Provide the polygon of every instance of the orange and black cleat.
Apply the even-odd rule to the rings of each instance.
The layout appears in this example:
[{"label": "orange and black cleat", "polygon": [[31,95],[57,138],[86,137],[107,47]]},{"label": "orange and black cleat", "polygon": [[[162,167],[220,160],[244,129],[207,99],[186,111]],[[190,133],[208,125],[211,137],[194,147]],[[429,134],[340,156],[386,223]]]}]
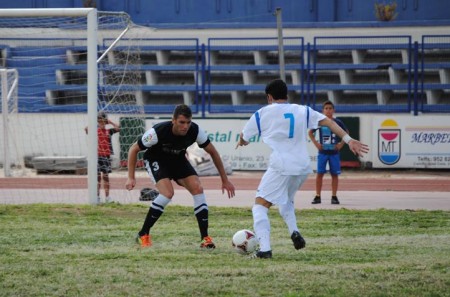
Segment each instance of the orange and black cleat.
[{"label": "orange and black cleat", "polygon": [[213,249],[216,247],[212,240],[213,239],[209,236],[205,236],[202,241],[200,245],[200,248]]},{"label": "orange and black cleat", "polygon": [[152,245],[151,235],[147,234],[143,235],[144,236],[139,236],[139,233],[136,238],[136,242],[141,246],[139,247],[146,248],[151,247]]}]

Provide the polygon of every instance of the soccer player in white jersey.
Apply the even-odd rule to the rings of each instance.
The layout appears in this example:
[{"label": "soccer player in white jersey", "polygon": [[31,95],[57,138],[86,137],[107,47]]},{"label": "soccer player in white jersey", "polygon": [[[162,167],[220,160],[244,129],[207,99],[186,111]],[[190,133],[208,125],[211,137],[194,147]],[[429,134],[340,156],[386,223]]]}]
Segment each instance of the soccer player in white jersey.
[{"label": "soccer player in white jersey", "polygon": [[260,135],[262,139],[272,150],[269,165],[261,180],[256,193],[255,203],[252,209],[255,232],[260,244],[260,250],[252,257],[259,258],[272,258],[272,253],[270,241],[270,223],[268,215],[269,208],[273,205],[277,205],[281,216],[287,225],[295,249],[301,249],[305,247],[306,243],[299,231],[295,214],[294,201],[295,193],[304,182],[312,171],[310,167],[310,158],[307,149],[307,141],[308,129],[313,129],[319,126],[327,126],[349,145],[351,151],[360,156],[368,152],[368,146],[352,138],[334,122],[321,113],[315,111],[309,107],[295,104],[290,104],[287,99],[287,86],[283,80],[277,79],[267,84],[265,91],[269,104],[254,113],[244,127],[236,147],[245,146],[253,136]]}]

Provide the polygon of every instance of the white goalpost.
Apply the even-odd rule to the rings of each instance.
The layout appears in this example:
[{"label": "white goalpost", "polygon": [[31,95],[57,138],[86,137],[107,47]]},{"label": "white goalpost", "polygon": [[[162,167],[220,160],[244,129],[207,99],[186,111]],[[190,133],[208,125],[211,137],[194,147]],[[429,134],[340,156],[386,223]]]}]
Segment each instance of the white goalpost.
[{"label": "white goalpost", "polygon": [[4,159],[3,166],[5,178],[11,176],[10,161],[9,154],[10,156],[10,148],[9,143],[4,140],[9,139],[10,127],[9,123],[12,119],[9,114],[17,113],[17,98],[18,78],[18,74],[16,69],[0,69],[1,95],[2,105],[1,103],[2,117],[3,128],[2,131],[3,149],[4,153],[3,155]]},{"label": "white goalpost", "polygon": [[[0,178],[0,203],[97,203],[97,133],[86,133],[84,127],[89,131],[97,131],[97,115],[100,110],[106,112],[109,119],[124,126],[119,136],[112,136],[112,147],[115,153],[112,164],[115,170],[125,176],[124,170],[127,148],[144,129],[144,110],[136,88],[142,82],[142,74],[133,70],[140,58],[140,48],[135,45],[142,38],[147,37],[151,30],[134,25],[126,13],[100,12],[93,8],[68,9],[0,9],[0,68],[2,92],[2,138],[0,158],[4,173]],[[124,178],[119,175],[116,180],[123,186]],[[7,78],[7,73],[15,77],[12,84]],[[139,195],[123,193],[120,195]]]}]

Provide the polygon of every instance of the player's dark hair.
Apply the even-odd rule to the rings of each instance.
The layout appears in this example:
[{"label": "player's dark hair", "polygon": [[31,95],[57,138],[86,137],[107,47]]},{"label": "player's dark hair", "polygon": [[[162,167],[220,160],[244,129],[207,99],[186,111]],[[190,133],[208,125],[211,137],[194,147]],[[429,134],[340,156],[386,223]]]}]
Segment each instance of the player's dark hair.
[{"label": "player's dark hair", "polygon": [[99,120],[107,120],[107,115],[104,111],[100,111],[99,113],[98,111],[97,118]]},{"label": "player's dark hair", "polygon": [[173,113],[173,118],[176,119],[178,118],[178,116],[182,115],[187,118],[192,118],[192,112],[189,106],[188,106],[184,104],[180,104],[182,105],[177,105]]},{"label": "player's dark hair", "polygon": [[282,80],[280,79],[276,79],[269,82],[266,86],[265,91],[266,95],[267,95],[271,94],[274,100],[283,99],[287,99],[287,95],[288,91],[286,83]]},{"label": "player's dark hair", "polygon": [[335,108],[334,103],[329,100],[325,101],[322,105],[322,109],[325,108],[326,105],[331,105],[333,109]]}]

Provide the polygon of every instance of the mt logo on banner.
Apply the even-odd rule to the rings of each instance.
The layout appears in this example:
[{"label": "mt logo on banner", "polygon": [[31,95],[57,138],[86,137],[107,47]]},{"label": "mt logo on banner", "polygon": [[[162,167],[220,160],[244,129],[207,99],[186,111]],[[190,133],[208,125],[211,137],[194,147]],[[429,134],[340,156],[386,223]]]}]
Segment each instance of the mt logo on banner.
[{"label": "mt logo on banner", "polygon": [[401,131],[396,121],[391,119],[386,119],[381,123],[381,127],[378,131],[378,157],[380,161],[384,164],[388,165],[392,165],[396,163],[400,160],[401,152]]}]

